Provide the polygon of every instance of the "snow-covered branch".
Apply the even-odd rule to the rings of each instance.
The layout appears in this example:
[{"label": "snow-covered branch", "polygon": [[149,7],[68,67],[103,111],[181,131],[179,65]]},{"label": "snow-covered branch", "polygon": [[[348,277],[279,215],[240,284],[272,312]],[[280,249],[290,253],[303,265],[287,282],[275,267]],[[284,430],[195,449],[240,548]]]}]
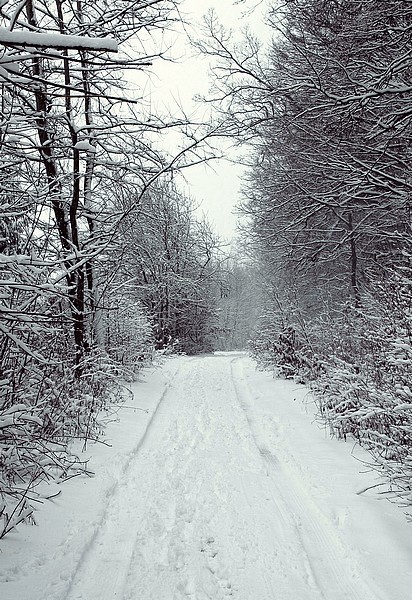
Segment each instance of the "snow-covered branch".
[{"label": "snow-covered branch", "polygon": [[36,33],[28,31],[11,31],[5,27],[0,27],[0,43],[6,46],[21,47],[68,49],[97,51],[118,52],[118,44],[114,39],[107,37],[101,38],[97,38],[82,36],[67,35],[55,33]]}]

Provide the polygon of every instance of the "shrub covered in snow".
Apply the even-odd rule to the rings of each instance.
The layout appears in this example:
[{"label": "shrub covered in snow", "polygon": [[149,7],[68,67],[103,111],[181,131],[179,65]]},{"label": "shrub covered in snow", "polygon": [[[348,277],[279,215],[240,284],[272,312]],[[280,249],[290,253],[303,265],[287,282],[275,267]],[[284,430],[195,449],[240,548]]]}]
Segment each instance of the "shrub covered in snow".
[{"label": "shrub covered in snow", "polygon": [[76,474],[88,472],[80,457],[72,455],[71,444],[74,440],[83,439],[85,443],[89,440],[98,438],[103,431],[99,420],[104,410],[113,402],[120,398],[120,389],[114,376],[118,366],[105,356],[97,353],[92,353],[82,366],[82,376],[77,378],[68,360],[62,357],[59,365],[55,355],[53,362],[42,364],[16,352],[2,373],[0,384],[0,539],[23,520],[33,520],[33,506],[48,496],[47,490],[39,494],[38,485],[45,482],[61,483]]},{"label": "shrub covered in snow", "polygon": [[260,318],[256,335],[249,343],[249,349],[260,367],[274,371],[277,376],[288,378],[293,378],[301,382],[307,382],[317,377],[322,370],[322,362],[320,355],[321,348],[313,343],[312,336],[316,328],[316,323],[307,324],[299,318],[299,312],[297,308],[287,311],[278,301],[275,308],[268,308]]},{"label": "shrub covered in snow", "polygon": [[155,342],[152,324],[140,302],[116,295],[110,298],[108,309],[103,317],[104,323],[105,346],[111,359],[121,367],[125,376],[131,378],[146,364],[151,361],[154,355]]},{"label": "shrub covered in snow", "polygon": [[276,375],[308,383],[318,404],[320,418],[327,424],[332,435],[346,440],[349,435],[371,452],[373,465],[386,476],[394,495],[409,504],[412,500],[412,323],[411,284],[404,268],[396,268],[386,278],[373,277],[363,290],[357,302],[344,302],[340,310],[320,315],[308,323],[297,317],[297,311],[289,311],[291,325],[282,328],[278,309],[267,316],[258,338],[253,343],[252,351],[261,367],[273,369]]},{"label": "shrub covered in snow", "polygon": [[336,354],[330,358],[327,371],[312,385],[319,403],[320,414],[328,421],[332,433],[340,437],[353,436],[372,453],[375,465],[387,475],[393,490],[398,496],[412,500],[412,395],[411,384],[412,362],[412,321],[410,284],[398,273],[385,282],[375,283],[362,298],[362,305],[352,309],[352,330],[346,333],[358,342],[353,345],[353,355],[343,358]]},{"label": "shrub covered in snow", "polygon": [[102,434],[101,413],[122,396],[118,377],[131,377],[150,360],[153,346],[149,321],[138,306],[118,300],[113,320],[106,318],[107,341],[99,348],[91,338],[88,351],[80,364],[76,364],[76,353],[70,329],[71,323],[63,288],[54,283],[52,263],[21,254],[2,254],[0,258],[0,330],[2,334],[0,338],[0,539],[23,521],[34,520],[33,507],[51,492],[39,491],[39,484],[49,482],[61,483],[74,475],[88,471],[81,458],[73,455],[71,448],[73,440],[94,440]]}]

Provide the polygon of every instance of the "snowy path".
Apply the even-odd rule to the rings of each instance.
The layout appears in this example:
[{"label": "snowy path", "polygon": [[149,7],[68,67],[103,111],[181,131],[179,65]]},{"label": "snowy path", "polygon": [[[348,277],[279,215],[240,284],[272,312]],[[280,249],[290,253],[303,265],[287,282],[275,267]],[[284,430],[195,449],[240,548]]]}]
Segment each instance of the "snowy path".
[{"label": "snowy path", "polygon": [[[252,362],[245,355],[221,355],[179,359],[171,370],[170,380],[159,395],[146,431],[130,453],[118,483],[111,488],[92,536],[81,550],[65,587],[49,585],[43,596],[22,597],[22,600],[57,598],[64,600],[319,600],[398,600],[410,598],[412,577],[408,526],[398,508],[366,495],[356,495],[355,485],[363,486],[367,480],[364,475],[357,480],[358,463],[349,455],[349,445],[326,439],[306,413],[302,403],[293,399],[303,397],[304,389],[289,382],[275,382],[267,374],[255,372]],[[0,585],[0,597],[8,599],[6,586]]]},{"label": "snowy path", "polygon": [[337,534],[335,524],[327,520],[289,465],[269,446],[253,417],[252,394],[243,375],[241,358],[217,356],[189,360],[182,365],[164,396],[152,422],[140,451],[126,473],[126,480],[112,499],[102,528],[85,561],[69,596],[70,600],[112,599],[177,600],[189,598],[195,600],[234,598],[245,600],[301,599],[369,600],[381,597]]}]

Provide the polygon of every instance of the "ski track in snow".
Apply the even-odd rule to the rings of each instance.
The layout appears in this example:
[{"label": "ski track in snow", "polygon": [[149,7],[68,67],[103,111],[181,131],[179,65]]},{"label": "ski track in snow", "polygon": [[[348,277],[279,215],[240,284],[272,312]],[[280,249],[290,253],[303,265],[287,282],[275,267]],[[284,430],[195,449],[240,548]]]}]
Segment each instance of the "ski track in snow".
[{"label": "ski track in snow", "polygon": [[125,469],[123,482],[113,489],[97,533],[83,554],[65,600],[348,600],[396,600],[382,595],[359,565],[339,533],[339,527],[323,512],[300,479],[284,440],[273,432],[269,444],[261,424],[254,417],[254,399],[243,370],[244,357],[230,355],[201,357],[184,360],[163,394],[144,436]]}]

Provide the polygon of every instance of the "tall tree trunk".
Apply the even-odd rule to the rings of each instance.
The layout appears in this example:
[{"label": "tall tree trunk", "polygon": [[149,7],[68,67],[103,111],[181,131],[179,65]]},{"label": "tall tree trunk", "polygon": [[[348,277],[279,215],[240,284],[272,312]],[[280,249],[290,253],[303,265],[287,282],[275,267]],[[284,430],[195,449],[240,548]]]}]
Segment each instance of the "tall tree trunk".
[{"label": "tall tree trunk", "polygon": [[356,247],[356,241],[355,234],[353,226],[353,216],[351,211],[348,215],[348,226],[350,246],[350,263],[351,283],[351,287],[355,298],[355,302],[358,303],[359,301],[358,274],[358,261]]},{"label": "tall tree trunk", "polygon": [[[40,143],[40,153],[46,174],[51,205],[54,213],[59,238],[64,254],[72,254],[74,250],[80,251],[80,245],[77,218],[80,198],[80,168],[79,151],[74,148],[77,141],[77,134],[71,123],[71,100],[69,87],[71,82],[67,51],[63,50],[63,59],[65,82],[65,107],[68,125],[70,129],[73,152],[72,166],[73,172],[73,187],[70,205],[67,211],[63,201],[59,170],[53,151],[55,141],[48,127],[48,100],[47,89],[44,83],[34,89],[37,116],[36,120],[38,136]],[[73,329],[73,337],[75,349],[76,376],[81,376],[81,364],[84,356],[89,348],[86,332],[85,309],[85,278],[83,265],[76,267],[76,259],[65,260],[66,277]],[[35,55],[32,60],[33,76],[39,79],[43,79],[43,72],[41,59]],[[37,24],[33,1],[29,0],[26,5],[27,16],[29,24],[35,29]],[[61,33],[64,33],[63,20],[61,9],[61,4],[58,0],[57,5],[59,13]]]}]

